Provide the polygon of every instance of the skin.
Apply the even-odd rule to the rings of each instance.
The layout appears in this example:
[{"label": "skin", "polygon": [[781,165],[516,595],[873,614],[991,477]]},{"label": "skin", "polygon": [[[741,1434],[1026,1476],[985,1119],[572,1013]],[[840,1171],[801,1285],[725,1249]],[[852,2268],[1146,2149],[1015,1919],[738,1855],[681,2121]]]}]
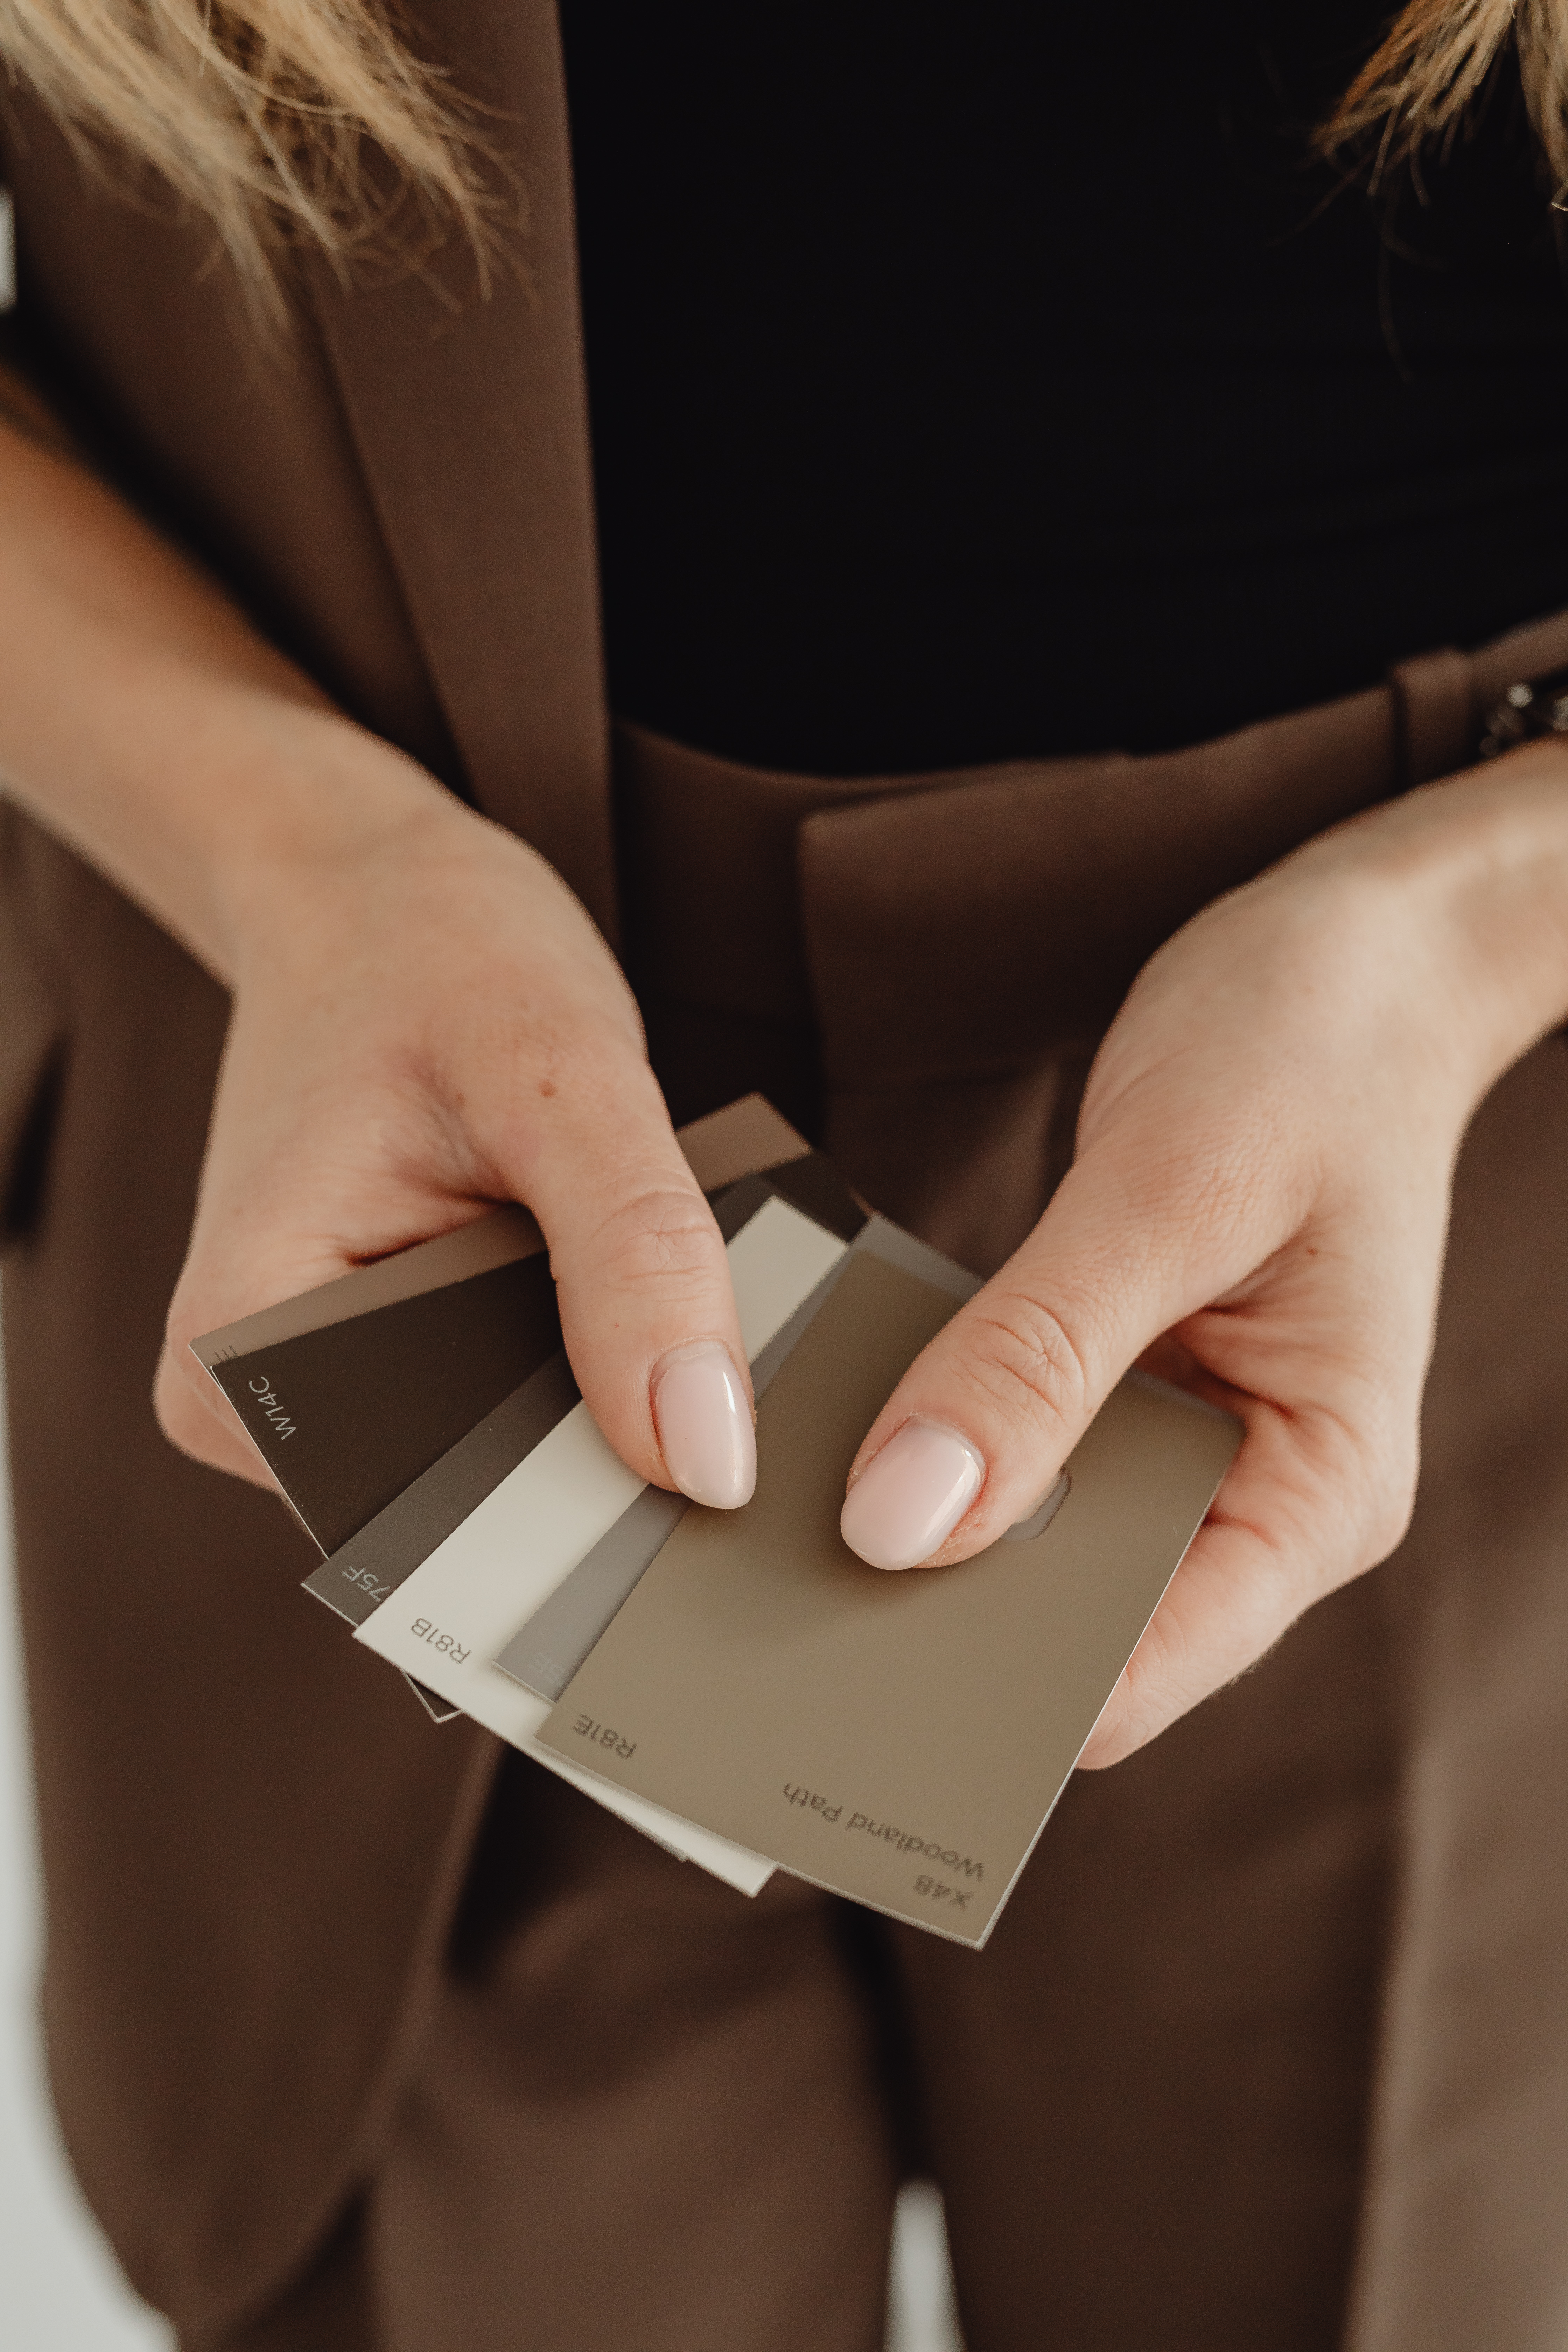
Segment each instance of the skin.
[{"label": "skin", "polygon": [[[534,1211],[549,1240],[573,1367],[600,1426],[639,1475],[670,1485],[650,1408],[650,1379],[668,1350],[714,1338],[744,1365],[722,1247],[647,1066],[637,1008],[608,950],[574,896],[528,847],[459,804],[400,753],[344,719],[207,583],[93,480],[26,434],[0,425],[0,770],[8,793],[128,892],[228,987],[234,1003],[188,1255],[172,1302],[154,1399],[164,1433],[195,1458],[265,1485],[268,1475],[186,1345],[195,1335],[515,1198]],[[1145,968],[1102,1046],[1085,1097],[1076,1165],[1029,1241],[916,1361],[868,1435],[850,1481],[911,1414],[962,1433],[986,1465],[981,1490],[932,1562],[963,1559],[1028,1513],[1121,1372],[1141,1358],[1236,1411],[1247,1435],[1213,1511],[1101,1720],[1085,1762],[1116,1761],[1262,1654],[1305,1607],[1387,1555],[1408,1521],[1455,1158],[1471,1113],[1500,1074],[1568,1013],[1568,753],[1549,743],[1416,793],[1324,835],[1188,924]]]}]

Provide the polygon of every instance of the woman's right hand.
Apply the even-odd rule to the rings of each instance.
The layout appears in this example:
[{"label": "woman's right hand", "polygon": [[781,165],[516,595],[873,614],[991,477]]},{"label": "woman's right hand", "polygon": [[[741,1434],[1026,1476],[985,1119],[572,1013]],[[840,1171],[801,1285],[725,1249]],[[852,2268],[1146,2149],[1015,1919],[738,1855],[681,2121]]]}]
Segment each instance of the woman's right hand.
[{"label": "woman's right hand", "polygon": [[5,792],[142,905],[233,992],[233,1008],[189,1250],[174,1296],[154,1394],[164,1432],[196,1458],[265,1485],[268,1475],[187,1343],[202,1333],[516,1199],[533,1210],[550,1244],[568,1350],[586,1402],[615,1448],[640,1475],[721,1506],[745,1501],[754,1477],[751,1391],[721,1236],[676,1140],[645,1054],[637,1008],[607,946],[571,891],[521,841],[471,812],[402,753],[342,717],[206,577],[48,438],[0,421],[0,773]]},{"label": "woman's right hand", "polygon": [[568,1354],[595,1420],[637,1475],[721,1507],[746,1501],[755,1477],[751,1392],[722,1241],[673,1134],[630,992],[606,944],[571,890],[524,843],[466,808],[385,746],[328,720],[346,770],[334,779],[339,808],[365,812],[304,853],[252,862],[230,882],[226,914],[234,1001],[187,1257],[174,1297],[154,1396],[163,1430],[196,1459],[265,1485],[270,1478],[231,1408],[189,1349],[194,1337],[477,1216],[496,1201],[521,1200],[537,1217],[550,1246]]}]

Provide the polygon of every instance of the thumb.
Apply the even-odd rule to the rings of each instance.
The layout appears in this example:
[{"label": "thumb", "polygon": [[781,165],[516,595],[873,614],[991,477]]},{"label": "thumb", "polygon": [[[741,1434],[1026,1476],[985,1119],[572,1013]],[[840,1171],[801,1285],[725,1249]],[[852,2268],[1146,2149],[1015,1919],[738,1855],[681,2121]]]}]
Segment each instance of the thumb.
[{"label": "thumb", "polygon": [[1115,1170],[1082,1160],[1072,1169],[1028,1241],[918,1356],[872,1426],[852,1468],[841,1523],[845,1542],[870,1565],[892,1570],[970,1558],[1038,1507],[1111,1388],[1155,1339],[1229,1286],[1246,1267],[1228,1265],[1237,1236],[1221,1234],[1205,1205],[1168,1195],[1153,1208],[1143,1182],[1118,1183]]},{"label": "thumb", "polygon": [[531,1105],[525,1164],[504,1172],[537,1217],[550,1246],[566,1349],[585,1402],[606,1439],[637,1475],[711,1507],[733,1509],[750,1500],[756,1478],[751,1386],[724,1245],[711,1211],[677,1142],[659,1088],[646,1062],[618,1055],[610,1066]]}]

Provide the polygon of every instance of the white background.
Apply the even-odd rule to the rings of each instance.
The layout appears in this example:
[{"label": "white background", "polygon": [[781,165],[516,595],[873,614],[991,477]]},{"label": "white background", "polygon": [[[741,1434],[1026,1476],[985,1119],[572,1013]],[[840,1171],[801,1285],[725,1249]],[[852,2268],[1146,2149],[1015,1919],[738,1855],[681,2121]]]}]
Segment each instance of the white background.
[{"label": "white background", "polygon": [[[41,1922],[26,1738],[26,1718],[12,1592],[9,1503],[0,1447],[0,2336],[10,2352],[172,2352],[171,2331],[131,2295],[80,2198],[61,2152],[45,2086],[34,2013]],[[952,2316],[940,2200],[932,2189],[907,2189],[900,2206],[891,2282],[889,2352],[962,2352]]]}]

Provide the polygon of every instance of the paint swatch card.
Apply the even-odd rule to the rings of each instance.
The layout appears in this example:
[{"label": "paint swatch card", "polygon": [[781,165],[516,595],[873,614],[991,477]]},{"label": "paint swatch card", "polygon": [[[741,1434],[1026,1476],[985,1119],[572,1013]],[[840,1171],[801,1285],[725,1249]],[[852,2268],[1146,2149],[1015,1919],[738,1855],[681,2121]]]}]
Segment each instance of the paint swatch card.
[{"label": "paint swatch card", "polygon": [[[597,1549],[657,1495],[654,1548],[689,1506],[648,1488],[614,1453],[582,1401],[574,1401],[478,1505],[362,1616],[354,1637],[451,1704],[514,1744],[529,1748],[551,1703],[499,1661]],[[756,1361],[848,1253],[845,1238],[776,1193],[767,1192],[727,1247],[747,1357]],[[328,1574],[363,1584],[367,1560],[377,1577],[385,1574],[389,1539],[401,1539],[409,1505],[400,1499],[311,1579],[313,1588]],[[665,1842],[696,1854],[687,1835],[666,1828]],[[550,1762],[581,1771],[581,1759],[550,1756]]]},{"label": "paint swatch card", "polygon": [[[561,1333],[543,1238],[527,1211],[511,1205],[204,1337],[193,1349],[225,1393],[300,1518],[325,1553],[334,1552],[561,1355]],[[806,1142],[761,1098],[752,1096],[690,1125],[679,1137],[698,1181],[711,1196],[731,1196],[725,1233],[734,1232],[762,1197],[732,1198],[745,1181],[780,1162],[783,1180],[821,1196],[836,1180],[819,1160],[816,1175],[784,1171],[810,1158]],[[466,1457],[470,1472],[489,1466],[483,1454]],[[453,1475],[444,1488],[456,1506],[460,1499]],[[547,1375],[534,1400],[560,1385]]]},{"label": "paint swatch card", "polygon": [[542,1251],[216,1362],[212,1370],[304,1525],[328,1553],[344,1542],[562,1351],[561,1333],[548,1256]]},{"label": "paint swatch card", "polygon": [[866,1429],[908,1362],[978,1284],[961,1268],[865,1210],[766,1105],[752,1097],[681,1136],[724,1235],[759,1410],[759,1490],[742,1512],[712,1514],[642,1483],[616,1457],[583,1404],[563,1352],[542,1236],[524,1211],[507,1209],[196,1343],[326,1557],[306,1586],[407,1677],[437,1718],[465,1712],[681,1856],[753,1894],[779,1863],[799,1875],[964,1943],[983,1944],[1094,1722],[1205,1512],[1239,1437],[1235,1423],[1161,1383],[1131,1375],[1103,1408],[1046,1507],[978,1560],[950,1570],[884,1577],[849,1555],[837,1533],[846,1471]]},{"label": "paint swatch card", "polygon": [[772,1857],[795,1874],[972,1946],[984,1944],[1093,1726],[1205,1512],[1240,1438],[1234,1419],[1136,1373],[1112,1394],[1068,1462],[1066,1496],[1040,1533],[1017,1532],[961,1567],[888,1575],[866,1567],[844,1547],[837,1527],[847,1466],[901,1370],[955,1310],[953,1293],[864,1247],[853,1255],[759,1407],[759,1482],[752,1503],[731,1515],[689,1508],[576,1673],[538,1737],[564,1759]]},{"label": "paint swatch card", "polygon": [[[249,1317],[195,1342],[195,1352],[230,1397],[308,1530],[330,1556],[305,1588],[354,1624],[362,1624],[565,1422],[578,1445],[592,1430],[593,1467],[612,1480],[612,1507],[647,1492],[604,1445],[581,1403],[563,1352],[541,1235],[527,1212],[505,1207],[466,1227]],[[749,1097],[681,1130],[679,1140],[731,1243],[787,1192],[809,1208],[784,1212],[783,1253],[767,1248],[768,1226],[731,1262],[746,1319],[766,1342],[793,1315],[865,1216],[835,1174],[760,1097]],[[542,1700],[498,1673],[501,1706],[473,1705],[467,1711],[673,1852],[752,1895],[772,1875],[771,1862],[536,1749],[531,1736],[548,1710]],[[445,1659],[431,1675],[404,1669],[421,1702],[438,1722],[465,1710],[431,1683],[449,1680]],[[606,1491],[590,1476],[576,1506],[603,1517]]]}]

